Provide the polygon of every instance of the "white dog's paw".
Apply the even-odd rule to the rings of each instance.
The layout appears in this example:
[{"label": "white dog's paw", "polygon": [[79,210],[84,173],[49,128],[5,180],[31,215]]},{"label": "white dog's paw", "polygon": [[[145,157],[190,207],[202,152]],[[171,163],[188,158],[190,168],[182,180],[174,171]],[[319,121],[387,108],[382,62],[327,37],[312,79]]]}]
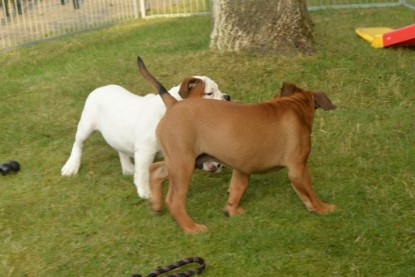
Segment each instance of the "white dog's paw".
[{"label": "white dog's paw", "polygon": [[145,189],[138,187],[137,190],[137,192],[140,198],[141,197],[143,199],[149,199],[151,197],[151,193],[149,189]]},{"label": "white dog's paw", "polygon": [[79,163],[73,163],[70,161],[69,161],[62,167],[61,171],[61,175],[64,176],[73,176],[77,174],[79,169],[80,165]]},{"label": "white dog's paw", "polygon": [[133,165],[130,167],[123,167],[122,170],[123,175],[131,176],[134,175],[134,167]]}]

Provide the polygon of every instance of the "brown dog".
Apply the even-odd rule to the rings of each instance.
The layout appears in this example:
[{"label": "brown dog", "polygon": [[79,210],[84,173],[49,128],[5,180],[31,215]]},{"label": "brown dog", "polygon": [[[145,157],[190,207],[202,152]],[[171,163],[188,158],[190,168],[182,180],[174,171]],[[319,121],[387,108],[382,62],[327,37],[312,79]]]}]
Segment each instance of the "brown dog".
[{"label": "brown dog", "polygon": [[257,104],[243,104],[221,101],[214,101],[201,99],[176,102],[167,92],[157,80],[152,77],[141,62],[141,71],[146,79],[158,90],[167,108],[167,112],[158,124],[156,134],[166,161],[153,164],[150,168],[151,200],[153,210],[159,211],[162,206],[162,182],[168,175],[170,184],[166,202],[171,213],[183,230],[188,233],[206,232],[208,227],[195,223],[187,213],[185,206],[189,182],[194,169],[195,158],[204,153],[216,158],[222,163],[234,169],[229,189],[229,197],[224,211],[231,216],[242,213],[243,209],[239,207],[239,203],[247,187],[250,175],[287,167],[290,180],[295,190],[309,211],[324,214],[335,210],[335,205],[322,203],[312,188],[307,162],[311,147],[311,135],[314,110],[320,107],[327,111],[336,108],[324,93],[305,91],[291,84],[284,83],[279,96],[268,102]]}]

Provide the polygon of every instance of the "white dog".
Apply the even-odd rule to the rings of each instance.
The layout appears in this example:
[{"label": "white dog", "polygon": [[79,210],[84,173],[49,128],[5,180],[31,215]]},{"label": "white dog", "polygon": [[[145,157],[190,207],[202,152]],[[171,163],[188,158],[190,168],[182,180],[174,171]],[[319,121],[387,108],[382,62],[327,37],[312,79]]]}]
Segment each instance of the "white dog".
[{"label": "white dog", "polygon": [[[71,154],[61,171],[62,176],[76,175],[80,168],[83,144],[94,131],[100,131],[107,143],[117,151],[118,151],[123,174],[128,175],[134,175],[134,182],[139,196],[146,199],[150,197],[149,178],[149,167],[160,150],[156,139],[155,132],[156,127],[166,110],[165,105],[159,95],[151,94],[144,96],[138,96],[117,85],[109,85],[95,89],[90,93],[86,101],[77,130]],[[209,78],[204,76],[186,77],[180,85],[172,88],[169,92],[177,101],[186,98],[203,98],[223,100],[230,100],[229,96],[220,91],[217,84]],[[222,165],[212,162],[203,167],[208,171],[220,171]],[[130,159],[134,157],[134,165]]]}]

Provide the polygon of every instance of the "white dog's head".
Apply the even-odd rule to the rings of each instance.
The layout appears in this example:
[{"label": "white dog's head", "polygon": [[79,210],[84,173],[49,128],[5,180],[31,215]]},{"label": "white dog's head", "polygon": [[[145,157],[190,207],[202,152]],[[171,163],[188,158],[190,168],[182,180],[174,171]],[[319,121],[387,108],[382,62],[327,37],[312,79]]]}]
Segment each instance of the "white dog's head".
[{"label": "white dog's head", "polygon": [[216,160],[215,158],[210,156],[206,154],[201,154],[201,155],[197,157],[195,164],[196,168],[202,169],[208,172],[218,173],[222,171],[223,165]]},{"label": "white dog's head", "polygon": [[221,92],[216,82],[206,76],[195,76],[191,77],[186,77],[179,86],[174,87],[168,92],[178,100],[193,98],[201,98],[210,99],[223,100],[230,101],[230,96]]},{"label": "white dog's head", "polygon": [[210,99],[223,100],[230,101],[230,96],[221,92],[216,82],[206,76],[194,76],[194,78],[201,79],[204,83],[204,94],[203,98]]}]

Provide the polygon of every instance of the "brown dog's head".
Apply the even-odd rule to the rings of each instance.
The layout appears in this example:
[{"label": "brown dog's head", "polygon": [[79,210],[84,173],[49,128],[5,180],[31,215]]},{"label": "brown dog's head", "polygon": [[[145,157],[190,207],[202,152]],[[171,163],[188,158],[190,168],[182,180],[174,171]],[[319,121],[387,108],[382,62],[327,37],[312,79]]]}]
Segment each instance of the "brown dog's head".
[{"label": "brown dog's head", "polygon": [[217,84],[211,79],[205,76],[195,76],[193,77],[186,77],[182,82],[178,93],[182,99],[199,98],[211,99],[222,100],[230,101],[230,96],[221,92],[219,89]]},{"label": "brown dog's head", "polygon": [[278,95],[273,98],[276,98],[290,96],[294,95],[296,93],[311,94],[315,105],[315,109],[320,108],[321,108],[326,111],[335,109],[336,107],[327,96],[325,93],[321,92],[314,92],[304,91],[303,89],[299,88],[293,84],[284,82],[282,87]]}]

